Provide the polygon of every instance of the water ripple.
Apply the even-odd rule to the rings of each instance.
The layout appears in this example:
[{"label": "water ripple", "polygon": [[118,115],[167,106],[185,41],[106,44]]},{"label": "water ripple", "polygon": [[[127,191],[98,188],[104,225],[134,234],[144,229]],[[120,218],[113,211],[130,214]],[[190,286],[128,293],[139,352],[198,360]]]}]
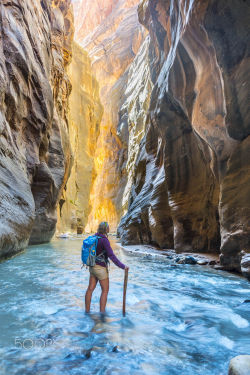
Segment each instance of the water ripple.
[{"label": "water ripple", "polygon": [[117,249],[118,255],[123,262],[130,265],[127,299],[127,314],[124,319],[121,313],[122,299],[123,271],[111,265],[111,284],[108,302],[108,314],[104,319],[98,315],[100,289],[99,285],[93,295],[91,314],[85,315],[83,306],[84,293],[88,283],[88,271],[80,269],[80,240],[69,240],[56,240],[47,245],[31,246],[24,252],[0,264],[0,280],[1,284],[0,299],[1,306],[0,313],[0,351],[1,359],[0,374],[25,375],[44,374],[49,375],[71,374],[106,374],[131,374],[208,375],[227,374],[227,364],[233,356],[250,353],[250,303],[244,302],[249,299],[249,283],[243,278],[204,267],[187,265],[171,266],[170,261],[163,260],[159,257],[136,256]]}]

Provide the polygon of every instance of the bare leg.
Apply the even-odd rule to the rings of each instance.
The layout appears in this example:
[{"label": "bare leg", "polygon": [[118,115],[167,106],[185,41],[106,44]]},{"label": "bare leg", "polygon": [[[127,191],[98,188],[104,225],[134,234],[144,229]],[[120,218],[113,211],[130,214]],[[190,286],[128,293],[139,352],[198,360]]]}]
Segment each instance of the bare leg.
[{"label": "bare leg", "polygon": [[99,280],[101,287],[102,291],[100,299],[100,312],[104,313],[105,311],[107,300],[107,298],[109,290],[109,278],[103,280]]},{"label": "bare leg", "polygon": [[90,306],[91,302],[92,294],[97,284],[98,279],[95,276],[91,275],[90,276],[89,281],[89,285],[86,292],[85,297],[85,311],[88,313],[90,310]]}]

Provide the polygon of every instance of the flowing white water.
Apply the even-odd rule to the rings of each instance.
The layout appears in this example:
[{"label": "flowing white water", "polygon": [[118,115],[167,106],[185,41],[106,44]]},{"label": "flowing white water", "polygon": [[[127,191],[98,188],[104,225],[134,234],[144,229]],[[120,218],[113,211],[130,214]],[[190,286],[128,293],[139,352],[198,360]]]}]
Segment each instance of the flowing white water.
[{"label": "flowing white water", "polygon": [[110,290],[107,309],[108,315],[104,320],[100,319],[98,309],[100,290],[99,285],[93,295],[92,312],[89,316],[85,315],[83,306],[84,293],[88,283],[88,270],[80,270],[80,254],[81,240],[77,239],[54,240],[51,244],[30,247],[24,252],[0,264],[1,301],[0,320],[0,374],[22,375],[45,374],[57,375],[64,374],[128,374],[211,375],[226,374],[229,361],[233,356],[250,353],[250,303],[241,303],[249,297],[249,281],[237,276],[213,270],[207,267],[184,265],[171,265],[169,260],[150,258],[145,255],[134,256],[122,250],[117,250],[117,254],[122,261],[130,266],[127,296],[127,317],[122,317],[122,299],[123,271],[111,265]]}]

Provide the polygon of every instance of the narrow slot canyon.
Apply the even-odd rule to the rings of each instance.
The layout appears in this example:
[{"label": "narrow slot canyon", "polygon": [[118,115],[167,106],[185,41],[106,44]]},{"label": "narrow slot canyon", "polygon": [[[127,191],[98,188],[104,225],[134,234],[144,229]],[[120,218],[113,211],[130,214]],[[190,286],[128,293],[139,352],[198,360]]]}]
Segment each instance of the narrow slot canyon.
[{"label": "narrow slot canyon", "polygon": [[[48,242],[56,233],[93,233],[102,219],[108,221],[112,232],[117,233],[123,245],[149,244],[162,249],[174,249],[178,252],[216,253],[220,255],[220,267],[226,270],[240,272],[249,277],[249,212],[249,81],[249,6],[246,2],[200,1],[149,1],[127,0],[107,1],[42,1],[37,4],[30,0],[24,4],[3,2],[1,6],[1,86],[2,90],[1,177],[1,256],[8,256],[23,249],[29,244]],[[30,19],[34,7],[34,19]]]},{"label": "narrow slot canyon", "polygon": [[[74,134],[75,160],[72,174],[63,192],[60,208],[58,231],[94,232],[99,222],[105,219],[109,222],[112,232],[117,232],[123,244],[150,244],[163,249],[174,249],[178,252],[208,252],[220,254],[220,265],[225,269],[241,272],[249,262],[249,175],[249,120],[247,78],[249,73],[248,26],[249,8],[243,1],[239,4],[208,1],[202,3],[193,1],[112,1],[86,3],[74,0],[75,39],[88,55],[91,66],[84,70],[88,77],[79,76],[78,68],[74,64],[81,65],[78,53],[70,68],[71,81],[76,79],[70,101],[69,132],[79,124],[78,114],[81,107],[81,119],[85,117],[85,127],[78,126],[78,135]],[[80,104],[79,81],[83,86],[82,99]],[[98,87],[93,91],[92,84],[95,79]],[[230,25],[229,19],[234,21],[234,32]],[[74,100],[75,89],[79,99]]]}]

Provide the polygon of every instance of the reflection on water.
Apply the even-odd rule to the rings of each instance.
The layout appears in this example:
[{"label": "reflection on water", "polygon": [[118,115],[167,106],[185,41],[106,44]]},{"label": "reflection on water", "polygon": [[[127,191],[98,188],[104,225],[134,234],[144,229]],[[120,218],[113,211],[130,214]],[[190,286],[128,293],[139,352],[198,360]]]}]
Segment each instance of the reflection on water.
[{"label": "reflection on water", "polygon": [[22,375],[45,374],[57,375],[64,374],[147,374],[192,375],[196,374],[209,375],[227,374],[228,361],[235,355],[250,353],[250,303],[242,303],[249,298],[249,283],[241,277],[217,271],[204,267],[185,265],[171,266],[170,261],[151,260],[141,257],[135,257],[120,250],[116,251],[121,260],[130,267],[127,297],[127,316],[122,318],[122,299],[123,271],[111,265],[111,283],[107,309],[108,315],[104,318],[98,315],[100,290],[99,285],[93,295],[91,314],[85,315],[83,307],[84,293],[88,283],[88,271],[80,268],[80,255],[81,241],[77,239],[54,240],[48,245],[32,246],[26,251],[0,264],[0,280],[1,284],[0,299],[0,349],[1,359],[0,374]]}]

